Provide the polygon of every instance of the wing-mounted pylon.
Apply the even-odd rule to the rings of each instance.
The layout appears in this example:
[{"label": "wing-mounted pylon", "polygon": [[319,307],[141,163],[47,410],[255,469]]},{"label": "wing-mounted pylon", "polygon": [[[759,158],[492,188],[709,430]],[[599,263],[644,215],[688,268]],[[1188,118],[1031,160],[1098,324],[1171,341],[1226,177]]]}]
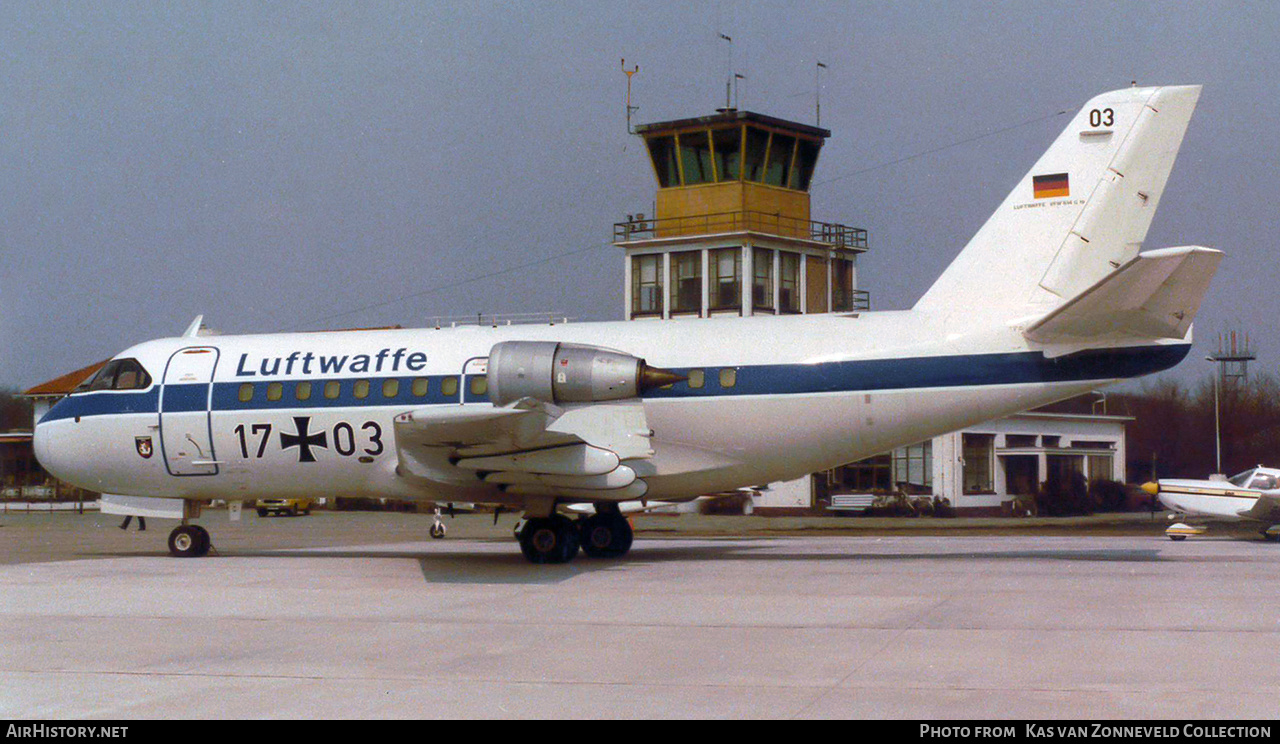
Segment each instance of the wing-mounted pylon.
[{"label": "wing-mounted pylon", "polygon": [[681,380],[682,376],[647,366],[641,359],[613,350],[551,342],[514,342],[495,345],[488,360],[489,404],[428,406],[401,414],[394,419],[400,476],[435,484],[462,487],[489,487],[508,495],[594,501],[620,501],[641,498],[648,487],[629,464],[652,456],[651,432],[639,395],[643,390]]}]

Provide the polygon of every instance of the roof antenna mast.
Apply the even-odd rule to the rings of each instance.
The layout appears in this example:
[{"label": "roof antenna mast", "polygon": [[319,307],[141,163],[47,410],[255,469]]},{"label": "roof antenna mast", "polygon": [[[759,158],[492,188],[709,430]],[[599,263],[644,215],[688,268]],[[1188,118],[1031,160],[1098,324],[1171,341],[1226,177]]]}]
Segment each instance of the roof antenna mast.
[{"label": "roof antenna mast", "polygon": [[723,33],[718,33],[719,38],[727,42],[728,46],[727,78],[726,81],[726,97],[725,110],[731,110],[734,106],[731,98],[731,94],[734,82],[734,77],[732,71],[732,59],[733,41],[731,37]]},{"label": "roof antenna mast", "polygon": [[815,68],[815,126],[820,126],[820,92],[821,90],[819,78],[819,74],[822,69],[827,69],[827,64],[817,60]]},{"label": "roof antenna mast", "polygon": [[632,114],[640,107],[631,105],[631,77],[639,71],[639,65],[634,65],[634,69],[628,71],[625,65],[625,58],[621,58],[621,64],[622,70],[627,76],[626,118],[627,126],[627,130],[630,135],[635,133],[631,124],[631,120]]}]

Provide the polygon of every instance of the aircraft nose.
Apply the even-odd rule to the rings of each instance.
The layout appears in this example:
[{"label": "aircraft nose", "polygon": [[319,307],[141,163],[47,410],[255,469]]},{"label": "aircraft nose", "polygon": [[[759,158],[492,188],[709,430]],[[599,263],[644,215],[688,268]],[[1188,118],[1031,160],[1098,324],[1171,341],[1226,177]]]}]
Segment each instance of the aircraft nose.
[{"label": "aircraft nose", "polygon": [[33,448],[36,459],[44,470],[59,480],[78,485],[74,465],[75,457],[73,443],[68,436],[66,422],[56,422],[50,423],[43,421],[36,424],[33,436]]},{"label": "aircraft nose", "polygon": [[1147,482],[1140,487],[1145,492],[1153,496],[1159,495],[1159,486],[1157,482]]}]

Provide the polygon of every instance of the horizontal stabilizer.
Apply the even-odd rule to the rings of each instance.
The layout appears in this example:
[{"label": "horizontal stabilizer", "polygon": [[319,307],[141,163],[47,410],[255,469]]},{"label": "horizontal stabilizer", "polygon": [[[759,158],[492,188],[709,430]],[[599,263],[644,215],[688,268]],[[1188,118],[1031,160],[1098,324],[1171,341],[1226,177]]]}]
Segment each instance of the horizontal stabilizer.
[{"label": "horizontal stabilizer", "polygon": [[1028,338],[1039,343],[1070,343],[1103,339],[1182,339],[1186,337],[1203,297],[1223,255],[1220,251],[1193,246],[1163,249],[1142,253],[1030,326],[1024,333]]}]

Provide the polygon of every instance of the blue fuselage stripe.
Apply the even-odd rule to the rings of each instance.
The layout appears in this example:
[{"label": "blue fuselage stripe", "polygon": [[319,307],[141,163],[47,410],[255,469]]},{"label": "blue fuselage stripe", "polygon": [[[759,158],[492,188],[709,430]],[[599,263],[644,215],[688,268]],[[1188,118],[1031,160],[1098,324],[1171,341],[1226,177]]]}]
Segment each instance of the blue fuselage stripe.
[{"label": "blue fuselage stripe", "polygon": [[[876,391],[1028,384],[1129,378],[1173,367],[1189,353],[1190,345],[1178,344],[1087,351],[1051,360],[1038,352],[1031,352],[794,364],[695,368],[704,371],[701,388],[682,381],[668,388],[647,391],[643,397],[657,399]],[[442,384],[447,378],[459,383],[459,375],[428,375],[428,392],[422,396],[413,395],[413,376],[298,380],[281,380],[279,392],[268,397],[268,381],[214,383],[211,402],[213,411],[286,410],[299,408],[398,407],[458,403],[459,394],[443,395]],[[141,392],[106,391],[78,394],[62,399],[45,415],[41,422],[81,416],[158,412],[160,384]],[[209,398],[208,383],[165,385],[164,412],[203,411]],[[400,381],[395,396],[384,396],[384,384],[388,380]],[[339,393],[333,398],[325,396],[325,383],[339,381]],[[356,380],[368,381],[365,396],[355,396]],[[300,400],[297,389],[309,382],[311,395]],[[467,402],[488,401],[488,396],[467,393]],[[242,386],[253,385],[248,400],[242,400]],[[725,370],[734,370],[732,375],[720,375]],[[673,369],[687,375],[690,369]]]}]

